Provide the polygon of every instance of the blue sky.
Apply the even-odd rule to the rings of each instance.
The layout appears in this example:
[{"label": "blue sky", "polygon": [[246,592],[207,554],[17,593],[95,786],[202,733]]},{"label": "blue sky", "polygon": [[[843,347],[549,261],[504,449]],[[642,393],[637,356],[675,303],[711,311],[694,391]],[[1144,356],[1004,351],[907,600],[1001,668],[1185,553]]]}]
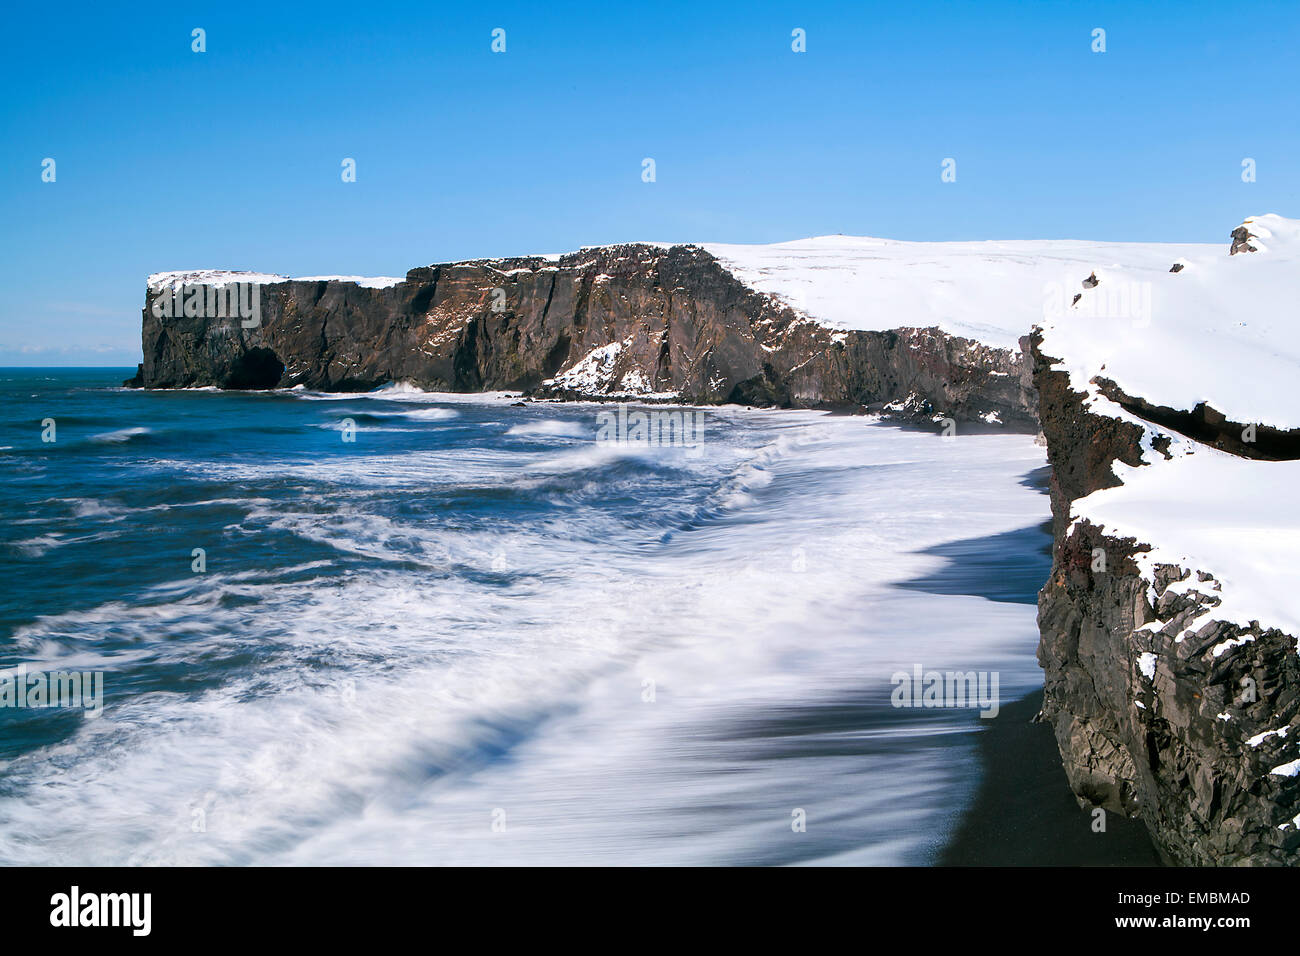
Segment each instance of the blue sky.
[{"label": "blue sky", "polygon": [[[7,11],[0,60],[0,365],[125,365],[137,362],[144,277],[153,271],[228,267],[291,274],[403,274],[412,266],[470,257],[566,251],[582,245],[632,240],[767,242],[836,232],[904,239],[1071,238],[1221,242],[1243,217],[1268,211],[1300,217],[1299,3],[1002,2],[940,3],[332,3],[311,5],[14,5]],[[506,53],[491,53],[491,30],[506,29]],[[806,30],[807,53],[791,52],[791,30]],[[357,182],[341,182],[343,158],[357,160]],[[205,29],[207,52],[191,52],[191,30]],[[957,161],[957,182],[941,183],[941,162]],[[1245,156],[1257,161],[1257,182],[1240,179]],[[1106,53],[1091,52],[1093,29],[1106,30]],[[45,157],[56,159],[56,182],[41,182]],[[657,182],[640,179],[645,157],[656,160]]]}]

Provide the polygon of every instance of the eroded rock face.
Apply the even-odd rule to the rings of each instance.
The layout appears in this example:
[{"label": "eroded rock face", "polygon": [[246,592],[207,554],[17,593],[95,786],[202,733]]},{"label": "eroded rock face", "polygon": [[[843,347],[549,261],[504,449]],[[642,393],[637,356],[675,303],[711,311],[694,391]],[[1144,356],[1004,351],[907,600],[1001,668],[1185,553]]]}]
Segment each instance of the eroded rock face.
[{"label": "eroded rock face", "polygon": [[[1164,563],[1145,573],[1136,558],[1149,543],[1109,536],[1084,519],[1070,524],[1070,503],[1097,490],[1119,484],[1111,463],[1141,464],[1142,426],[1092,411],[1034,336],[1029,344],[1053,476],[1051,488],[1055,538],[1053,572],[1039,595],[1040,663],[1045,672],[1044,716],[1053,726],[1067,775],[1081,804],[1141,817],[1166,858],[1183,865],[1294,865],[1300,862],[1300,798],[1293,778],[1273,772],[1289,759],[1288,738],[1300,732],[1300,676],[1295,637],[1255,624],[1248,628],[1206,617],[1218,605],[1220,585],[1211,575]],[[1204,622],[1193,632],[1186,626],[1199,617]]]},{"label": "eroded rock face", "polygon": [[585,250],[556,259],[528,258],[471,261],[411,269],[403,283],[374,289],[344,281],[288,280],[261,286],[261,325],[247,329],[237,320],[197,317],[159,318],[152,307],[159,290],[149,289],[143,315],[143,362],[134,384],[150,387],[198,386],[359,390],[401,380],[433,391],[517,390],[543,397],[678,401],[699,404],[731,402],[792,407],[868,407],[900,418],[981,421],[1024,430],[1035,428],[1036,410],[1028,367],[1021,352],[990,347],[934,329],[900,328],[888,332],[833,331],[741,282],[706,251],[694,246],[663,247],[635,244]]}]

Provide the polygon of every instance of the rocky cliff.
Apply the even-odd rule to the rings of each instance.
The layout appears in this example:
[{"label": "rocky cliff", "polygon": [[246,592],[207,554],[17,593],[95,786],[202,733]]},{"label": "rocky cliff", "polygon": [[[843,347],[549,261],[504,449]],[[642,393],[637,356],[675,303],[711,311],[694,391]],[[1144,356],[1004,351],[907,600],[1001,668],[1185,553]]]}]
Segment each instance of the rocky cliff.
[{"label": "rocky cliff", "polygon": [[[1034,427],[1035,411],[1027,365],[1019,349],[988,346],[935,328],[906,327],[908,316],[899,316],[899,329],[836,331],[770,294],[753,290],[711,254],[700,247],[633,244],[589,249],[563,256],[469,261],[412,269],[404,279],[378,284],[336,279],[299,280],[234,273],[169,273],[151,277],[143,313],[143,362],[132,384],[154,387],[284,388],[298,385],[321,390],[365,390],[396,380],[442,391],[517,390],[541,397],[673,401],[696,404],[735,403],[792,407],[865,407],[903,418],[973,421],[1026,429]],[[240,282],[257,283],[258,314],[253,321],[221,308],[213,292]]]},{"label": "rocky cliff", "polygon": [[1163,277],[1111,271],[1081,287],[1080,298],[1143,282],[1156,290],[1155,320],[1136,323],[1119,309],[1068,313],[1033,335],[1030,350],[1050,462],[1055,546],[1052,574],[1039,596],[1040,662],[1045,671],[1044,716],[1053,726],[1069,780],[1081,803],[1142,818],[1162,852],[1174,863],[1202,865],[1300,864],[1300,672],[1296,636],[1300,635],[1287,582],[1300,523],[1291,488],[1299,477],[1300,433],[1288,393],[1294,394],[1291,316],[1300,270],[1286,251],[1295,223],[1262,216],[1234,231],[1231,252],[1257,252],[1258,262],[1228,262],[1229,249],[1205,260],[1175,263]]}]

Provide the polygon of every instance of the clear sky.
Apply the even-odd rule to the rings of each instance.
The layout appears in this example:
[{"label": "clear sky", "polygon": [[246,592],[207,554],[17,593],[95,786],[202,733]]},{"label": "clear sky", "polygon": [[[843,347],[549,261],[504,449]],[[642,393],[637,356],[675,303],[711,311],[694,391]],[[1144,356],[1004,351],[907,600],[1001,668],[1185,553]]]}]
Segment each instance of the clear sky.
[{"label": "clear sky", "polygon": [[[635,240],[766,242],[834,233],[907,239],[1068,238],[1221,242],[1247,214],[1300,215],[1300,2],[898,2],[386,3],[324,1],[313,4],[10,4],[0,43],[0,365],[125,365],[137,363],[145,275],[172,269],[227,268],[283,273],[403,275],[409,267],[460,258],[567,251],[583,245]],[[492,29],[506,30],[506,53],[492,53]],[[192,52],[192,29],[206,30],[206,53]],[[806,53],[791,51],[793,29],[806,30]],[[956,182],[941,182],[941,163],[956,159]],[[356,182],[341,181],[344,158],[356,160]],[[1256,160],[1256,182],[1241,181],[1244,158]],[[656,161],[656,182],[641,181],[646,157]],[[55,182],[41,181],[45,158],[55,159]],[[1105,53],[1092,52],[1096,28],[1105,29]]]}]

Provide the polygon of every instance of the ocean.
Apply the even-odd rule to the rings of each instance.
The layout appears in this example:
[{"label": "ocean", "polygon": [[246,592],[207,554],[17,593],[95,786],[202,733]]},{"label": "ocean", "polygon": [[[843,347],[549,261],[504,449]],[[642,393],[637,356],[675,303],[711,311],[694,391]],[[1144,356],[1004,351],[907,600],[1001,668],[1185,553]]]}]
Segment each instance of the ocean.
[{"label": "ocean", "polygon": [[936,861],[980,785],[978,706],[898,706],[896,674],[955,671],[994,675],[1004,705],[1041,686],[1033,596],[1047,575],[1047,499],[1031,476],[1046,460],[1029,435],[961,434],[949,439],[852,415],[723,407],[698,410],[702,429],[694,446],[598,442],[601,404],[516,403],[517,396],[431,394],[401,384],[362,394],[124,390],[133,369],[0,369],[0,676],[59,671],[102,674],[102,709],[0,705],[0,864],[922,864]]}]

